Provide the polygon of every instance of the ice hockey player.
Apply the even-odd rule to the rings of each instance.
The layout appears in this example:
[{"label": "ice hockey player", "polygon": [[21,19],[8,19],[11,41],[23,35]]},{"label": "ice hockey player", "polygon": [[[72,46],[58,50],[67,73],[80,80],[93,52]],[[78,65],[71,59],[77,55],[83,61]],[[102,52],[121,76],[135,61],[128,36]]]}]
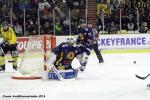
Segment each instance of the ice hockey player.
[{"label": "ice hockey player", "polygon": [[0,45],[0,71],[5,71],[5,57],[4,57],[9,50],[10,52],[13,60],[12,65],[13,63],[13,69],[16,70],[17,70],[17,63],[18,53],[16,40],[16,36],[12,28],[10,27],[9,26],[9,25],[7,21],[5,21],[2,23],[2,27],[0,29],[0,37],[4,38],[3,39],[2,43]]},{"label": "ice hockey player", "polygon": [[102,56],[98,48],[98,44],[97,41],[99,34],[96,32],[97,31],[92,28],[92,23],[89,21],[87,26],[85,23],[81,23],[81,26],[82,30],[81,28],[78,36],[77,43],[77,44],[81,44],[87,48],[91,49],[92,50],[93,49],[96,54],[96,55],[98,59],[99,63],[103,63],[104,61]]},{"label": "ice hockey player", "polygon": [[[54,48],[53,52],[48,59],[46,63],[47,66],[52,67],[50,66],[55,66],[57,70],[61,71],[59,70],[62,70],[66,72],[63,75],[63,77],[67,79],[67,78],[71,78],[76,77],[78,70],[79,69],[76,69],[72,68],[72,62],[76,56],[77,56],[84,53],[87,55],[90,55],[90,51],[84,47],[82,46],[80,46],[74,45],[74,41],[73,38],[69,38],[68,37],[67,42],[64,42],[59,45],[55,48]],[[50,75],[51,77],[55,75]]]}]

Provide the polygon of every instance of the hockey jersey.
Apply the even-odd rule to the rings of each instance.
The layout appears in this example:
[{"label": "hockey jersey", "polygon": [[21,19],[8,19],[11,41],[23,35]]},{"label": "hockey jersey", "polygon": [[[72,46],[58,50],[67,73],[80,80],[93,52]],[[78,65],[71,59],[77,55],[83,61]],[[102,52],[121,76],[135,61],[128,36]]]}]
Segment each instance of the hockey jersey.
[{"label": "hockey jersey", "polygon": [[88,48],[90,48],[90,46],[97,42],[94,31],[92,28],[87,27],[82,29],[81,28],[79,35],[78,36],[77,43],[81,43],[83,45]]},{"label": "hockey jersey", "polygon": [[54,50],[54,53],[57,55],[56,60],[54,63],[54,64],[56,67],[59,66],[71,66],[71,64],[74,58],[78,55],[84,53],[82,52],[86,52],[88,54],[91,52],[85,48],[81,46],[75,46],[71,45],[68,43],[61,43],[61,44],[57,46]]},{"label": "hockey jersey", "polygon": [[7,31],[4,31],[2,27],[0,30],[0,34],[1,32],[0,36],[3,37],[3,42],[4,42],[8,41],[10,45],[11,44],[15,44],[17,39],[15,34],[12,28],[9,27]]}]

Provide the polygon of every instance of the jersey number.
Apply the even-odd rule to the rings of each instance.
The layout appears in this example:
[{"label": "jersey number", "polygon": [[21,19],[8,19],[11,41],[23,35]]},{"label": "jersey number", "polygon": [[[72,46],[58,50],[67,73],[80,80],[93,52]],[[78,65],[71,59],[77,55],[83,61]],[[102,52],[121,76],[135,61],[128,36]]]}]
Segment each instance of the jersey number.
[{"label": "jersey number", "polygon": [[67,59],[71,60],[75,57],[75,53],[73,52],[69,52],[66,57]]},{"label": "jersey number", "polygon": [[79,36],[80,40],[84,40],[84,37],[82,33],[80,33]]}]

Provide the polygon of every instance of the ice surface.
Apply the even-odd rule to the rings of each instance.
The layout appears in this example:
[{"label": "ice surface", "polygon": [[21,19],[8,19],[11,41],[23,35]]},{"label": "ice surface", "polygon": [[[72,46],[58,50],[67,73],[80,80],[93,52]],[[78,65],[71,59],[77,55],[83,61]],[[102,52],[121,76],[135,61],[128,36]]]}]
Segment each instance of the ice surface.
[{"label": "ice surface", "polygon": [[[77,80],[52,81],[32,80],[15,80],[11,79],[12,73],[9,73],[10,71],[12,72],[12,68],[11,68],[9,63],[9,65],[7,65],[7,73],[0,73],[0,100],[150,100],[150,90],[146,86],[150,81],[150,77],[145,80],[140,80],[135,77],[135,73],[136,74],[143,76],[147,75],[150,71],[150,53],[135,53],[133,54],[103,54],[104,60],[104,64],[98,64],[98,61],[95,55],[93,53],[90,57],[85,72],[81,73],[79,73],[78,78]],[[41,95],[41,97],[7,97],[3,97],[6,96],[12,96],[15,95],[20,95],[33,96],[33,95],[37,96]],[[79,65],[78,60],[73,61],[73,67],[78,67]],[[136,60],[136,64],[132,63]]]}]

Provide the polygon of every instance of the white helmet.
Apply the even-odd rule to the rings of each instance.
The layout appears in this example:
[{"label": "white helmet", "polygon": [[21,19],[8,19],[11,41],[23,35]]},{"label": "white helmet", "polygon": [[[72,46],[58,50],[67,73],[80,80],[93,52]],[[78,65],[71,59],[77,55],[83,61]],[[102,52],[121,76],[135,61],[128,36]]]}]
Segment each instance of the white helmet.
[{"label": "white helmet", "polygon": [[75,40],[73,37],[69,36],[67,39],[67,42],[73,45],[73,43],[74,45],[76,41]]}]

